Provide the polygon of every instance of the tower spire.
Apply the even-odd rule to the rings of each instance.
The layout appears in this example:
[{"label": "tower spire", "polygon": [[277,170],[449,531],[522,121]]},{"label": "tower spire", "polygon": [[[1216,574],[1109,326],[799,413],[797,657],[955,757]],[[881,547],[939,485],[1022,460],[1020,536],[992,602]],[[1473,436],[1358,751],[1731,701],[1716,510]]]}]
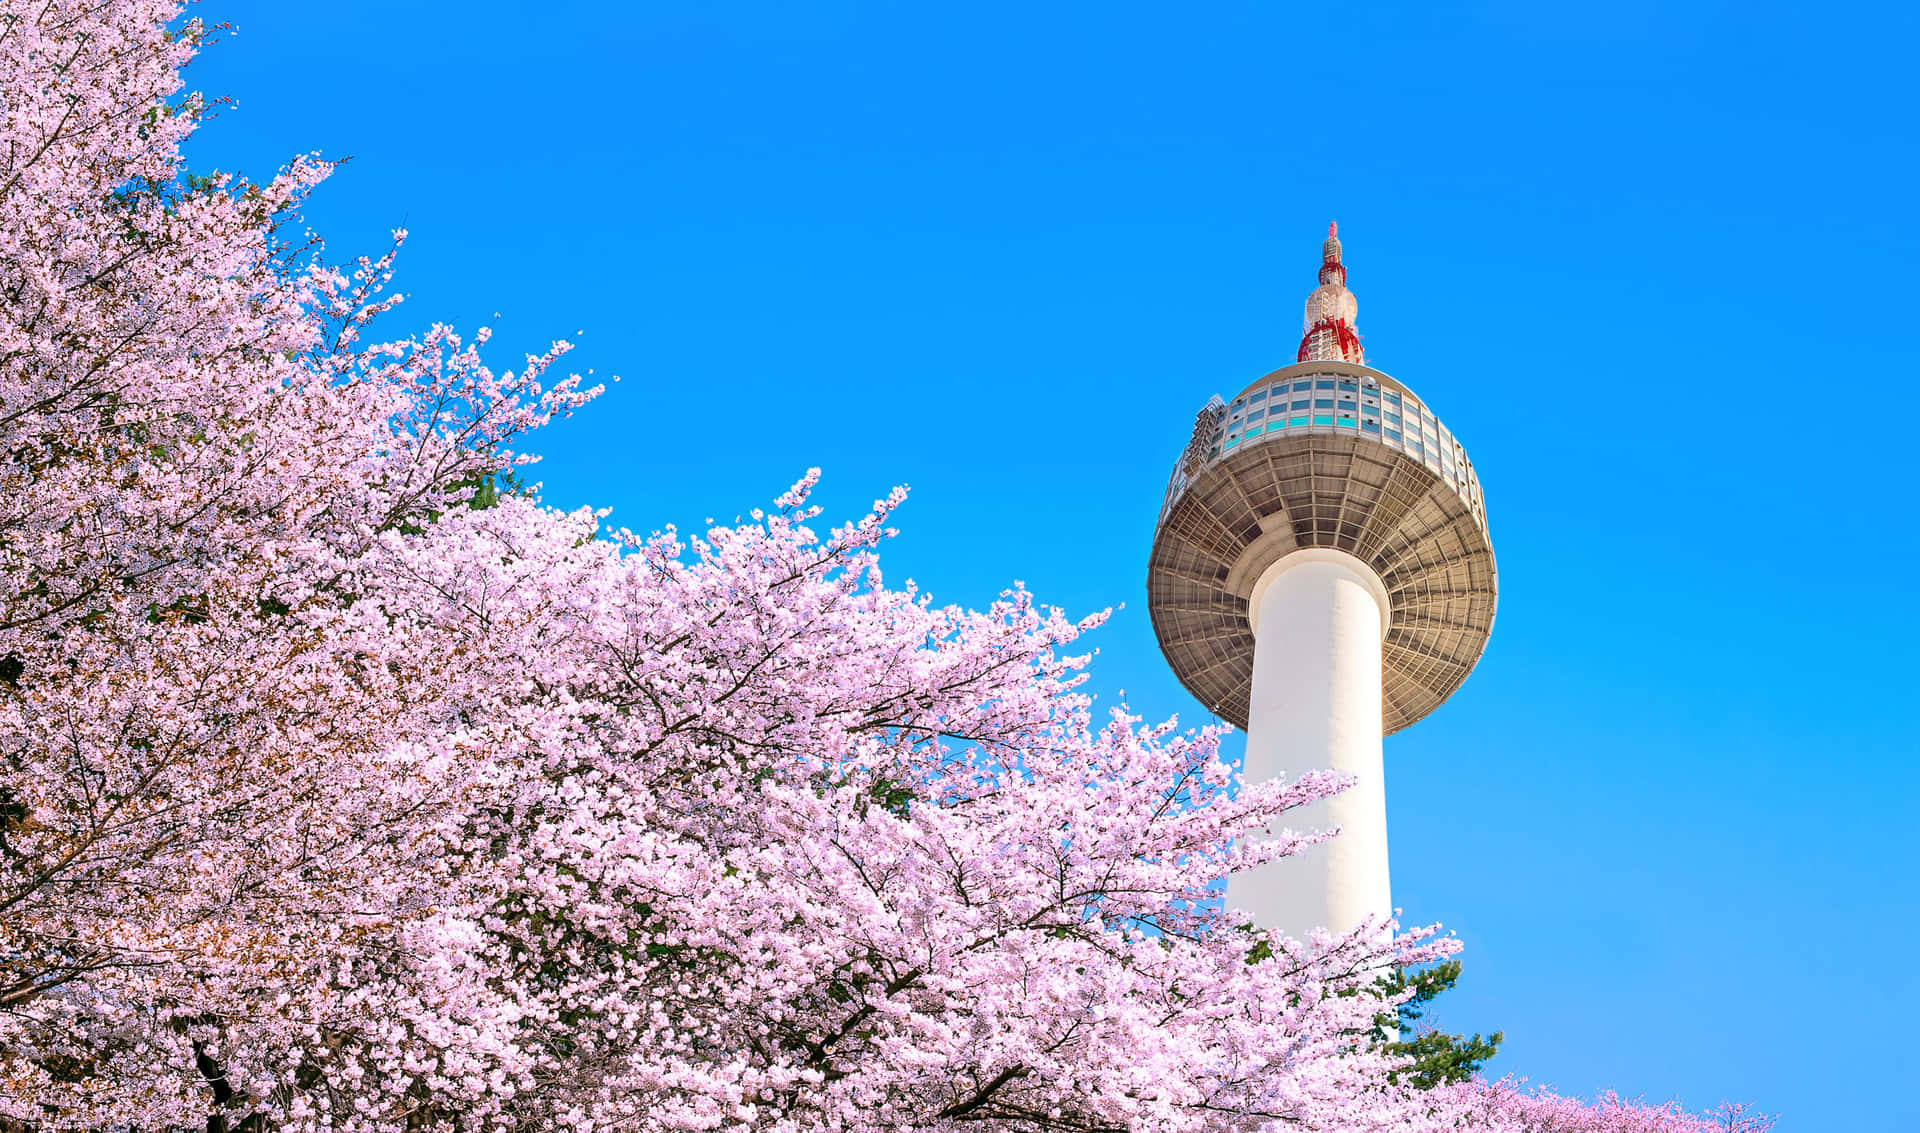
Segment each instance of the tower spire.
[{"label": "tower spire", "polygon": [[1319,286],[1311,293],[1306,302],[1303,335],[1296,358],[1297,362],[1333,360],[1364,364],[1364,354],[1355,325],[1357,318],[1357,300],[1346,286],[1346,270],[1342,261],[1342,245],[1337,237],[1337,221],[1329,224],[1328,235],[1323,245],[1323,260],[1318,273]]}]

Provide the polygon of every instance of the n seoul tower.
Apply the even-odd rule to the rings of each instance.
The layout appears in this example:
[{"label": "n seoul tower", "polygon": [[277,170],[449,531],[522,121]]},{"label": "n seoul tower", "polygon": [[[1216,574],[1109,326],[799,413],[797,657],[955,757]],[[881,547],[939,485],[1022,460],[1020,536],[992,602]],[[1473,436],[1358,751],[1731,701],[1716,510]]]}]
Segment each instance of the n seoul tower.
[{"label": "n seoul tower", "polygon": [[1341,828],[1339,836],[1287,859],[1229,878],[1227,903],[1253,913],[1258,923],[1300,938],[1316,926],[1341,934],[1391,910],[1382,739],[1428,715],[1463,683],[1482,653],[1496,614],[1497,577],[1480,485],[1462,446],[1407,385],[1365,364],[1337,231],[1331,224],[1295,363],[1264,375],[1226,402],[1216,396],[1200,411],[1189,442],[1174,469],[1156,529],[1148,571],[1148,607],[1160,646],[1184,686],[1218,716],[1246,730],[1246,782],[1330,767],[1356,777],[1349,790],[1287,817],[1294,829]]}]

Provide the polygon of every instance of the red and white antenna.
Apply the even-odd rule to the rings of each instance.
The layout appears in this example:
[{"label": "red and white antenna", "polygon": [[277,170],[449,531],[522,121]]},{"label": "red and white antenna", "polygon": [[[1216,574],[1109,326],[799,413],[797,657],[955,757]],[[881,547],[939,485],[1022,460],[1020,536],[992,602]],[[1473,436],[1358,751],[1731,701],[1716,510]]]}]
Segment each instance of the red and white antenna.
[{"label": "red and white antenna", "polygon": [[1341,259],[1342,248],[1337,236],[1337,222],[1330,222],[1328,236],[1323,245],[1323,260],[1318,277],[1320,286],[1313,291],[1306,302],[1303,335],[1296,358],[1297,362],[1331,360],[1364,364],[1364,353],[1355,326],[1357,319],[1357,299],[1345,286],[1346,272]]}]

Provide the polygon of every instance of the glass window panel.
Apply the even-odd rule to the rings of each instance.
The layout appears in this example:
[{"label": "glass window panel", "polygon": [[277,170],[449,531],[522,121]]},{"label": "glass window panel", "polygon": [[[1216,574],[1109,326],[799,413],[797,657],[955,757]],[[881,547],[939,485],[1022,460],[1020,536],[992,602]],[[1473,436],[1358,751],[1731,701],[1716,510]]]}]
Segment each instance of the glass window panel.
[{"label": "glass window panel", "polygon": [[1379,421],[1374,419],[1364,419],[1361,424],[1361,428],[1366,431],[1377,433],[1381,432],[1381,425]]},{"label": "glass window panel", "polygon": [[1384,430],[1387,437],[1390,441],[1398,442],[1401,440],[1401,434],[1399,430],[1391,428]]},{"label": "glass window panel", "polygon": [[1334,409],[1334,400],[1330,398],[1317,398],[1314,402],[1314,408],[1321,409]]},{"label": "glass window panel", "polygon": [[1338,383],[1338,389],[1350,392],[1357,392],[1358,387],[1356,382],[1351,380],[1343,380]]},{"label": "glass window panel", "polygon": [[1266,389],[1252,393],[1248,398],[1249,402],[1255,402],[1264,400],[1268,395]]},{"label": "glass window panel", "polygon": [[1314,387],[1321,390],[1330,390],[1335,388],[1335,383],[1331,380],[1317,380]]},{"label": "glass window panel", "polygon": [[1345,416],[1338,417],[1338,425],[1342,427],[1353,428],[1356,426],[1356,418]]},{"label": "glass window panel", "polygon": [[1289,426],[1303,426],[1308,424],[1308,416],[1294,416],[1289,418],[1288,422]]},{"label": "glass window panel", "polygon": [[1265,416],[1266,412],[1265,407],[1248,410],[1247,419],[1251,421],[1257,420]]},{"label": "glass window panel", "polygon": [[1333,425],[1333,417],[1330,415],[1321,416],[1317,415],[1312,418],[1313,425]]},{"label": "glass window panel", "polygon": [[1310,399],[1296,399],[1291,402],[1291,409],[1305,409],[1310,407]]}]

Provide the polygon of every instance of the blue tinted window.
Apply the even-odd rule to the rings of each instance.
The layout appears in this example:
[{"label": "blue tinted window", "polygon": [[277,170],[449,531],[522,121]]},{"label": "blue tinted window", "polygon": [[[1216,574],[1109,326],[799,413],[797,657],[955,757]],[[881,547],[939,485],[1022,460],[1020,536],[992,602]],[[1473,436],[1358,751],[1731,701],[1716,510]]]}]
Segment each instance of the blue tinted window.
[{"label": "blue tinted window", "polygon": [[1315,400],[1314,407],[1320,409],[1330,409],[1334,408],[1334,400],[1330,398],[1320,398]]},{"label": "blue tinted window", "polygon": [[1248,399],[1250,402],[1263,400],[1268,396],[1266,390],[1261,390],[1250,395]]},{"label": "blue tinted window", "polygon": [[1238,409],[1242,408],[1244,404],[1244,400],[1240,399],[1236,399],[1232,404],[1231,408],[1237,411]]},{"label": "blue tinted window", "polygon": [[1257,420],[1265,416],[1267,410],[1263,408],[1257,408],[1248,411],[1247,418],[1250,421]]},{"label": "blue tinted window", "polygon": [[1310,399],[1298,399],[1291,402],[1291,409],[1304,409],[1310,407]]},{"label": "blue tinted window", "polygon": [[1349,380],[1339,382],[1338,387],[1341,390],[1351,392],[1357,391],[1357,383]]},{"label": "blue tinted window", "polygon": [[1312,381],[1300,381],[1293,384],[1292,389],[1297,392],[1311,390],[1312,386]]},{"label": "blue tinted window", "polygon": [[1400,415],[1391,411],[1387,411],[1384,416],[1388,422],[1395,425],[1399,425],[1401,421]]},{"label": "blue tinted window", "polygon": [[1321,416],[1317,415],[1312,418],[1313,425],[1333,425],[1333,418],[1331,415]]},{"label": "blue tinted window", "polygon": [[1366,431],[1377,433],[1381,431],[1381,424],[1376,420],[1368,419],[1362,421],[1361,428]]},{"label": "blue tinted window", "polygon": [[1331,380],[1318,380],[1315,384],[1315,388],[1323,390],[1330,390],[1335,388],[1335,383]]},{"label": "blue tinted window", "polygon": [[1341,427],[1352,428],[1356,425],[1355,419],[1351,417],[1343,416],[1338,419],[1338,423]]},{"label": "blue tinted window", "polygon": [[1398,443],[1401,439],[1401,435],[1400,430],[1389,428],[1385,430],[1387,438]]},{"label": "blue tinted window", "polygon": [[1400,404],[1400,394],[1390,390],[1384,392],[1383,395],[1388,402],[1396,406]]},{"label": "blue tinted window", "polygon": [[1289,426],[1305,426],[1308,422],[1307,416],[1292,416],[1288,422]]}]

